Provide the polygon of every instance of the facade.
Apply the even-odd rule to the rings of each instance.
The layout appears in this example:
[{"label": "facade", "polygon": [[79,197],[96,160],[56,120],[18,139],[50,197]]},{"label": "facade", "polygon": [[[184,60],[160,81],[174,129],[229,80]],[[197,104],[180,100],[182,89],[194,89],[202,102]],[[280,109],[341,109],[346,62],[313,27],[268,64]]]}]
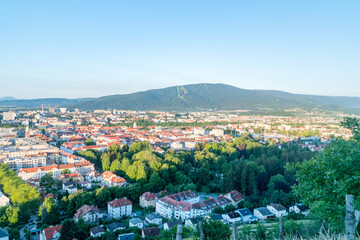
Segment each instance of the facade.
[{"label": "facade", "polygon": [[238,212],[234,212],[232,213],[224,214],[223,216],[223,220],[224,218],[227,222],[232,223],[236,223],[241,221],[241,216]]},{"label": "facade", "polygon": [[133,218],[129,220],[129,227],[136,227],[140,229],[142,229],[144,226],[144,222],[139,218]]},{"label": "facade", "polygon": [[56,179],[61,175],[61,171],[65,169],[67,169],[72,173],[78,172],[79,173],[83,175],[94,170],[94,165],[88,161],[84,160],[80,162],[73,164],[66,164],[58,165],[54,164],[49,166],[32,168],[20,169],[18,173],[18,176],[24,180],[34,179],[38,179],[42,177],[48,173],[52,174],[54,179]]},{"label": "facade", "polygon": [[269,211],[268,208],[264,207],[262,207],[254,209],[254,214],[258,219],[265,220],[268,218],[274,217],[274,214]]},{"label": "facade", "polygon": [[105,235],[105,229],[103,227],[99,227],[97,226],[90,229],[90,236],[93,237],[101,237],[104,233]]},{"label": "facade", "polygon": [[15,120],[16,116],[16,113],[11,111],[7,112],[3,112],[3,121],[11,121]]},{"label": "facade", "polygon": [[235,206],[233,207],[237,207],[238,203],[242,201],[243,199],[244,201],[244,199],[243,195],[239,192],[235,190],[233,191],[228,193],[224,195],[226,197],[231,200],[233,205]]},{"label": "facade", "polygon": [[63,225],[55,225],[57,226],[52,226],[48,228],[46,228],[41,232],[40,236],[40,240],[55,240],[59,239],[62,226]]},{"label": "facade", "polygon": [[241,218],[242,222],[246,223],[250,223],[257,220],[257,219],[252,213],[249,209],[245,208],[241,209],[235,211],[238,212],[241,216]]},{"label": "facade", "polygon": [[74,219],[76,222],[81,218],[83,218],[86,223],[89,224],[96,224],[100,221],[98,220],[103,218],[103,212],[98,208],[94,206],[86,205],[84,205],[84,206],[78,209],[74,215]]},{"label": "facade", "polygon": [[173,218],[182,220],[209,215],[214,208],[218,207],[225,208],[226,205],[232,204],[231,200],[221,195],[215,198],[210,198],[200,203],[200,197],[195,193],[191,191],[186,191],[161,198],[156,201],[156,212],[163,217],[169,219]]},{"label": "facade", "polygon": [[111,218],[120,218],[124,216],[130,216],[132,213],[132,202],[126,198],[122,198],[120,199],[116,199],[110,202],[108,202],[108,216]]},{"label": "facade", "polygon": [[287,216],[288,214],[287,210],[283,205],[279,204],[269,204],[271,205],[267,205],[268,210],[278,218],[280,217]]},{"label": "facade", "polygon": [[10,167],[9,168],[17,172],[19,169],[24,168],[42,167],[47,165],[47,159],[46,155],[42,155],[44,156],[26,156],[22,157],[8,158],[4,159],[4,164],[6,164]]},{"label": "facade", "polygon": [[140,197],[140,206],[144,208],[147,208],[151,206],[154,207],[156,206],[156,195],[154,193],[148,192],[143,193]]},{"label": "facade", "polygon": [[145,222],[148,224],[153,224],[158,225],[158,226],[162,224],[162,217],[160,215],[153,213],[151,214],[149,214],[145,216]]},{"label": "facade", "polygon": [[301,213],[302,214],[305,216],[307,216],[309,211],[309,207],[306,206],[302,204],[295,204],[295,205],[290,207],[289,210],[289,212]]},{"label": "facade", "polygon": [[109,187],[113,186],[117,186],[120,187],[126,184],[126,180],[124,178],[120,177],[119,177],[113,173],[109,171],[105,171],[101,176],[102,178],[101,182],[105,185]]}]

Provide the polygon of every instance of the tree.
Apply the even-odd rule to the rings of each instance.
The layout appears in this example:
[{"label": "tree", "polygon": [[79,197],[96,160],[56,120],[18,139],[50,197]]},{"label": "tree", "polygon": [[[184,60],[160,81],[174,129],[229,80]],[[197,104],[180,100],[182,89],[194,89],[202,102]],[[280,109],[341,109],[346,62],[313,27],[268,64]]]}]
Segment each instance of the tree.
[{"label": "tree", "polygon": [[103,171],[107,171],[110,170],[110,156],[107,154],[103,154],[102,157],[102,167]]},{"label": "tree", "polygon": [[304,204],[308,205],[313,213],[317,216],[328,221],[332,229],[339,230],[343,230],[343,221],[339,220],[344,217],[345,194],[351,194],[355,196],[355,207],[359,209],[360,205],[360,169],[354,166],[360,166],[360,143],[354,141],[334,140],[329,145],[324,151],[319,153],[316,157],[310,160],[287,167],[290,171],[296,171],[295,175],[299,184],[294,187],[295,193],[300,196]]},{"label": "tree", "polygon": [[41,176],[40,182],[42,185],[50,183],[53,181],[53,176],[51,172],[50,173],[46,173],[42,178]]},{"label": "tree", "polygon": [[229,239],[231,235],[231,231],[228,225],[225,224],[220,221],[206,220],[208,221],[204,221],[203,226],[203,230],[204,238],[208,240],[217,240],[221,239],[224,240]]},{"label": "tree", "polygon": [[70,240],[76,238],[77,226],[74,220],[72,219],[67,219],[63,222],[59,240]]},{"label": "tree", "polygon": [[61,172],[61,174],[70,174],[71,173],[69,169],[63,169]]},{"label": "tree", "polygon": [[117,159],[116,159],[111,163],[110,170],[110,171],[114,172],[118,170],[121,170],[121,164],[119,160]]},{"label": "tree", "polygon": [[352,131],[353,137],[354,140],[359,141],[360,141],[360,125],[359,120],[355,117],[353,118],[349,117],[345,117],[340,123],[341,126],[346,128]]},{"label": "tree", "polygon": [[91,138],[87,138],[84,143],[86,144],[86,146],[96,145],[96,142]]}]

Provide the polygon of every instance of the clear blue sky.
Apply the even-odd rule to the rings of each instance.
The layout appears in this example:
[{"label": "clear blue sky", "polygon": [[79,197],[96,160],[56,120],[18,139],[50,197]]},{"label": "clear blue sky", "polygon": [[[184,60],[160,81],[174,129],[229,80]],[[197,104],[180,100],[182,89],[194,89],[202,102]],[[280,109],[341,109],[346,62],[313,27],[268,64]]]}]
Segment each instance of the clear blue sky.
[{"label": "clear blue sky", "polygon": [[171,1],[167,0],[121,1],[62,0],[58,1],[24,1],[10,0],[0,2],[0,96],[13,96],[18,98],[69,97],[93,97],[194,83],[223,83],[249,89],[273,89],[299,93],[331,95],[360,96],[360,1],[304,0],[295,0],[197,1],[191,0]]}]

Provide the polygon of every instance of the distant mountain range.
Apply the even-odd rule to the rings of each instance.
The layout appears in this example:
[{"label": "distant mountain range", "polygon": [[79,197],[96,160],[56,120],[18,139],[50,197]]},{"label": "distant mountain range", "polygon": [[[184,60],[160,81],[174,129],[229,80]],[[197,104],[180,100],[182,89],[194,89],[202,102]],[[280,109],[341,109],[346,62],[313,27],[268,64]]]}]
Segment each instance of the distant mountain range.
[{"label": "distant mountain range", "polygon": [[340,97],[311,95],[293,94],[281,91],[265,90],[247,90],[224,84],[192,84],[190,85],[178,86],[139,92],[128,94],[113,95],[96,98],[73,99],[55,98],[24,100],[0,100],[0,107],[35,107],[43,105],[54,105],[65,106],[72,109],[76,108],[84,110],[107,109],[136,110],[180,111],[227,110],[244,110],[267,111],[279,111],[297,108],[308,110],[316,109],[331,110],[342,110],[356,112],[360,110],[360,97]]}]

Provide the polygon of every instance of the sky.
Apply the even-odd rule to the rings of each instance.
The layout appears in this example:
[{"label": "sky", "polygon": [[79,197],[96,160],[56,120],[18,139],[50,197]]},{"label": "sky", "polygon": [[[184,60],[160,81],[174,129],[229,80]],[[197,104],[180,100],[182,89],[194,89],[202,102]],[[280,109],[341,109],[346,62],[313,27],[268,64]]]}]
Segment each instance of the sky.
[{"label": "sky", "polygon": [[360,96],[360,0],[334,0],[270,0],[222,1],[202,0],[160,1],[156,0],[110,1],[73,0],[51,1],[22,1],[0,1],[0,97],[11,96],[21,99],[55,97],[76,98],[123,94],[164,87],[197,83],[223,83],[246,89],[266,89],[281,90],[295,93],[342,96]]}]

